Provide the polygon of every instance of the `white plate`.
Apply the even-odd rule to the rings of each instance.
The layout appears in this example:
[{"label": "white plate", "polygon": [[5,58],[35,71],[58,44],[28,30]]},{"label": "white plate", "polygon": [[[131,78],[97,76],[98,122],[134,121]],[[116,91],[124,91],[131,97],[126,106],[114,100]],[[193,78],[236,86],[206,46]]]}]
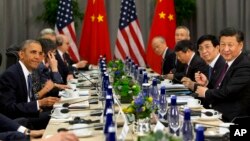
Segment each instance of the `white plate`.
[{"label": "white plate", "polygon": [[[74,134],[78,137],[89,137],[93,135],[93,131],[89,128],[85,128],[85,130],[84,127],[88,127],[90,125],[86,124],[74,124],[71,128]],[[78,128],[82,128],[84,129],[76,129]]]},{"label": "white plate", "polygon": [[201,118],[199,118],[199,120],[204,121],[210,121],[219,120],[219,117],[205,117],[207,118],[203,117]]},{"label": "white plate", "polygon": [[59,119],[65,119],[69,118],[70,115],[68,113],[57,115],[52,113],[51,116],[52,118]]},{"label": "white plate", "polygon": [[186,105],[186,107],[188,107],[192,109],[201,108],[202,108],[202,105]]}]

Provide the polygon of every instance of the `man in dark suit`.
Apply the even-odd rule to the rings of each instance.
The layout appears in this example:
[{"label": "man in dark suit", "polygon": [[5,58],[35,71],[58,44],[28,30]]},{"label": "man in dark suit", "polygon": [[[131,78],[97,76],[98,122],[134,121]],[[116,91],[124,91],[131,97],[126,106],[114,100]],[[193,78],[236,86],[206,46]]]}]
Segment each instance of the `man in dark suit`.
[{"label": "man in dark suit", "polygon": [[195,76],[194,78],[195,73],[199,71],[204,73],[204,74],[208,75],[208,67],[204,61],[199,56],[195,54],[192,42],[188,40],[182,40],[177,43],[175,47],[175,52],[178,60],[182,63],[186,65],[185,67],[185,71],[183,72],[175,72],[174,75],[174,80],[178,80],[180,82],[183,77],[187,77],[191,79],[193,81],[195,80]]},{"label": "man in dark suit", "polygon": [[23,133],[25,133],[29,130],[22,126],[21,126],[16,122],[1,114],[0,115],[0,140],[17,140],[28,139],[26,135]]},{"label": "man in dark suit", "polygon": [[[18,124],[16,121],[12,120],[5,116],[1,114],[0,115],[0,140],[7,141],[30,141],[30,138],[35,138],[43,136],[44,130],[30,130]],[[60,132],[48,138],[44,139],[41,140],[44,141],[62,141],[62,139],[66,139],[69,141],[78,141],[78,139],[73,133],[67,132]],[[39,141],[39,139],[35,139],[38,141]]]},{"label": "man in dark suit", "polygon": [[58,62],[58,68],[59,72],[61,75],[65,84],[67,83],[67,80],[73,79],[73,74],[74,70],[80,69],[87,70],[92,68],[92,65],[90,65],[86,62],[88,61],[81,61],[77,62],[73,61],[67,52],[68,52],[69,48],[69,40],[67,36],[61,34],[57,36],[57,49],[56,54],[55,56]]},{"label": "man in dark suit", "polygon": [[22,141],[30,140],[29,137],[33,137],[34,138],[43,136],[44,130],[30,130],[27,128],[19,124],[18,123],[16,120],[13,120],[0,113],[0,140],[9,141]]},{"label": "man in dark suit", "polygon": [[174,68],[175,60],[175,53],[168,48],[166,42],[164,38],[160,36],[157,36],[153,38],[152,42],[152,46],[155,53],[156,54],[160,56],[161,54],[162,58],[162,74],[164,75],[168,73],[170,73],[170,71]]},{"label": "man in dark suit", "polygon": [[[223,29],[220,33],[220,53],[226,61],[226,64],[222,67],[224,68],[221,73],[213,89],[208,89],[207,87],[199,86],[197,87],[196,92],[199,97],[203,97],[212,104],[212,108],[222,113],[223,120],[228,122],[232,121],[235,117],[246,116],[250,116],[250,94],[249,96],[250,90],[250,62],[247,57],[247,56],[242,53],[243,46],[244,36],[242,32],[230,27]],[[207,81],[204,75],[200,75],[200,81]]]},{"label": "man in dark suit", "polygon": [[[184,85],[192,90],[194,89],[194,87],[195,83],[199,84],[197,85],[208,86],[208,88],[214,88],[215,85],[221,71],[225,63],[225,61],[223,57],[219,54],[219,42],[217,38],[215,36],[211,35],[204,35],[200,37],[197,42],[197,48],[201,58],[209,65],[208,72],[208,84],[204,84],[201,82],[199,82],[199,79],[195,79],[197,81],[195,82],[190,80],[189,78],[185,77],[182,80],[182,81]],[[200,73],[196,73],[195,76],[198,78]]]},{"label": "man in dark suit", "polygon": [[[192,90],[193,90],[199,85],[206,86],[209,88],[214,88],[217,80],[222,69],[225,64],[225,60],[224,59],[219,53],[219,42],[217,38],[215,36],[211,35],[204,35],[200,37],[197,42],[197,49],[199,53],[201,58],[209,65],[208,74],[208,84],[204,84],[197,79],[199,77],[200,73],[195,73],[196,78],[196,82],[190,80],[189,78],[185,77],[181,80],[185,86]],[[201,98],[200,99],[204,107],[207,108],[211,108],[209,104],[208,103],[210,102],[206,102],[205,99]]]},{"label": "man in dark suit", "polygon": [[[174,79],[174,74],[178,74],[177,75],[180,73],[181,74],[185,72],[185,67],[186,65],[182,63],[175,57],[175,60],[174,67],[171,71],[171,72],[165,75],[164,77],[168,79],[172,80],[173,83],[181,83],[180,81],[175,78]],[[175,43],[177,44],[179,41],[184,40],[190,40],[190,33],[189,29],[185,26],[178,26],[175,31]]]},{"label": "man in dark suit", "polygon": [[[31,74],[34,69],[36,69],[41,61],[43,55],[42,50],[40,43],[34,40],[26,40],[22,45],[19,55],[20,61],[15,64],[11,66],[1,75],[0,80],[0,112],[9,117],[13,119],[20,117],[27,117],[30,121],[30,122],[34,121],[34,125],[37,124],[41,124],[41,127],[46,127],[49,117],[48,113],[40,112],[43,107],[51,106],[60,99],[53,97],[49,97],[37,100],[35,98],[34,93],[32,93],[32,85]],[[44,124],[43,122],[38,119],[44,119]],[[37,130],[39,128],[33,127]]]}]

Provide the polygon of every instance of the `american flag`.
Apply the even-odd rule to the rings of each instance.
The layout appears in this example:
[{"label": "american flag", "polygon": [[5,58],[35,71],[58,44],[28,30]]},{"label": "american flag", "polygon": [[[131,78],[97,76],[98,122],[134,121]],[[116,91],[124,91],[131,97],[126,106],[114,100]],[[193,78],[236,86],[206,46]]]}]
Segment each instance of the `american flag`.
[{"label": "american flag", "polygon": [[56,33],[58,34],[62,34],[66,35],[69,39],[70,46],[69,53],[72,59],[76,61],[79,61],[80,59],[77,46],[76,45],[77,42],[75,30],[73,16],[72,6],[71,4],[72,0],[60,0],[59,3],[58,7],[56,23],[55,28]]},{"label": "american flag", "polygon": [[119,25],[115,49],[114,53],[115,57],[123,60],[128,56],[134,60],[135,62],[141,66],[145,66],[145,50],[141,32],[140,30],[139,23],[137,17],[136,8],[134,0],[122,0],[121,3],[121,7]]}]

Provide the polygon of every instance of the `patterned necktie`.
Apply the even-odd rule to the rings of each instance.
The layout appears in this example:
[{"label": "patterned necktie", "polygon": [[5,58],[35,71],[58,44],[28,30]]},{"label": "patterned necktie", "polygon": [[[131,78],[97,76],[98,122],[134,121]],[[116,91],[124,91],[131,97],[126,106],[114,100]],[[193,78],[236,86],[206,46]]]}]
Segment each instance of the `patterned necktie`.
[{"label": "patterned necktie", "polygon": [[217,87],[214,87],[218,89],[220,87],[222,80],[223,80],[228,68],[228,64],[226,63],[223,68],[217,81],[215,86]]},{"label": "patterned necktie", "polygon": [[42,79],[43,77],[44,76],[40,76],[44,73],[42,70],[42,73],[39,73],[39,70],[34,70],[31,75],[32,77],[32,92],[35,93],[36,93],[41,90],[43,83]]},{"label": "patterned necktie", "polygon": [[34,97],[32,89],[32,77],[30,73],[28,76],[28,94],[30,101],[33,101],[34,99]]},{"label": "patterned necktie", "polygon": [[68,67],[67,58],[66,60],[67,56],[66,58],[66,53],[64,53],[63,56],[63,61]]},{"label": "patterned necktie", "polygon": [[189,65],[187,65],[185,69],[185,73],[187,76],[188,73]]},{"label": "patterned necktie", "polygon": [[208,72],[208,80],[210,80],[213,69],[210,65],[209,67]]}]

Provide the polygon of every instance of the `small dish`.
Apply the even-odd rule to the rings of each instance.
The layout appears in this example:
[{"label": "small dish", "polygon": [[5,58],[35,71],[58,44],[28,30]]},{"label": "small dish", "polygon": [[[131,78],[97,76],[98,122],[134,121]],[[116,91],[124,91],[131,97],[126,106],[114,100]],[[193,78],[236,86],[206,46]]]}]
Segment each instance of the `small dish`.
[{"label": "small dish", "polygon": [[86,128],[90,125],[86,124],[75,124],[70,128],[77,137],[89,137],[93,135],[93,131],[89,128]]}]

